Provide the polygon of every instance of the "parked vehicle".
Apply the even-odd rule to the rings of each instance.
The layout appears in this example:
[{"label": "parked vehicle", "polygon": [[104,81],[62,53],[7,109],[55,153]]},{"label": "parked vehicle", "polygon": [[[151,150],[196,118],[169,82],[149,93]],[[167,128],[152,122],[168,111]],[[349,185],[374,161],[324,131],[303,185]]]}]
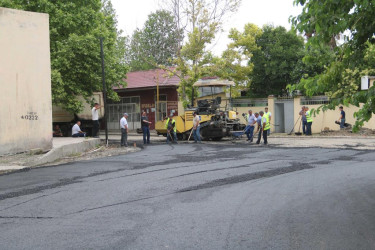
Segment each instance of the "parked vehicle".
[{"label": "parked vehicle", "polygon": [[[76,114],[72,114],[65,110],[61,107],[54,105],[52,110],[53,126],[59,125],[62,132],[64,136],[71,136],[71,128],[78,120],[81,121],[81,130],[88,133],[87,134],[89,137],[92,133],[93,125],[92,120],[92,116],[91,109],[92,111],[92,106],[86,102],[83,98],[80,98],[83,103],[84,107],[80,113]],[[98,104],[104,106],[103,96],[102,92],[95,92],[93,95],[94,102],[100,103]],[[99,122],[101,123],[102,119],[104,116],[104,107],[102,107],[98,110],[99,112]]]}]

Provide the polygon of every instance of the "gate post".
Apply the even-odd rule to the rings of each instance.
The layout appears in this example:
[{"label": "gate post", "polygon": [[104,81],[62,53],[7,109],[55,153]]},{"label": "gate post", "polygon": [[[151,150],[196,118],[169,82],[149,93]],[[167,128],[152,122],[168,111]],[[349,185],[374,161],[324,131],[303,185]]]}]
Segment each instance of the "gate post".
[{"label": "gate post", "polygon": [[294,123],[296,123],[298,118],[299,118],[299,113],[301,109],[301,96],[298,95],[294,97],[294,120],[293,118]]},{"label": "gate post", "polygon": [[271,132],[274,132],[275,130],[275,125],[274,127],[275,120],[275,116],[276,114],[274,113],[275,109],[274,104],[275,104],[274,95],[269,95],[268,98],[268,111],[271,112],[272,119],[270,125]]}]

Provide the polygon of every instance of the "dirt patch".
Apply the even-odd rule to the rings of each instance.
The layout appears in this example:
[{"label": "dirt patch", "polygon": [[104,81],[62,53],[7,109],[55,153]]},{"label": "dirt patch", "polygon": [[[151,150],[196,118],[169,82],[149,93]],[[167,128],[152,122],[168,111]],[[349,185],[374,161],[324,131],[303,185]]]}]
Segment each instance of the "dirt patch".
[{"label": "dirt patch", "polygon": [[[133,152],[139,151],[141,149],[138,147],[134,147],[134,145],[127,147],[121,147],[117,144],[109,144],[107,148],[105,145],[99,145],[97,148],[89,150],[85,152],[75,154],[65,157],[59,159],[54,162],[45,164],[40,166],[49,166],[62,164],[71,162],[88,160],[105,157],[120,155]],[[28,163],[33,162],[36,158],[41,156],[39,155],[32,155],[28,153],[19,153],[21,154],[9,155],[0,157],[0,165],[13,166],[28,166]],[[7,174],[16,170],[1,170],[0,175]]]},{"label": "dirt patch", "polygon": [[0,165],[17,166],[22,166],[26,165],[27,162],[30,162],[34,160],[38,157],[40,157],[40,155],[35,155],[28,153],[19,153],[17,154],[1,156],[0,159]]}]

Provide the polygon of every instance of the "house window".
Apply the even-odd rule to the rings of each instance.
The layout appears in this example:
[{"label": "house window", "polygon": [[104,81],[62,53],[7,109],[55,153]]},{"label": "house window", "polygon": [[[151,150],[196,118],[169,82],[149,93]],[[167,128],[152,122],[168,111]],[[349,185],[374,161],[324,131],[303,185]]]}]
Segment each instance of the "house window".
[{"label": "house window", "polygon": [[[166,118],[167,114],[167,95],[159,95],[159,101],[158,106],[156,103],[155,107],[157,107],[155,114],[156,121],[160,121]],[[155,98],[155,103],[157,102],[157,98]]]},{"label": "house window", "polygon": [[[161,95],[159,95],[159,101],[167,101],[167,95],[163,94]],[[157,100],[157,96],[155,96],[155,102]]]}]

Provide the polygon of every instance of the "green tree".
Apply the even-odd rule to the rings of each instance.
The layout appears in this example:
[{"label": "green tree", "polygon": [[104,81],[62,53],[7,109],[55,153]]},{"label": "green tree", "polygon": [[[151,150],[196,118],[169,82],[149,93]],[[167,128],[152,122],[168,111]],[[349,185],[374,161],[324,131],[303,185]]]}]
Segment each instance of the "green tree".
[{"label": "green tree", "polygon": [[250,76],[251,82],[249,96],[265,97],[269,95],[278,95],[282,94],[288,84],[298,82],[302,76],[301,74],[297,74],[296,68],[298,64],[302,59],[304,55],[304,43],[302,37],[300,37],[293,31],[287,31],[283,26],[275,27],[267,25],[263,27],[261,35],[256,36],[255,42],[257,47],[252,51],[251,63],[254,65],[253,70]]},{"label": "green tree", "polygon": [[129,53],[129,59],[128,59],[132,71],[154,69],[159,65],[171,66],[173,61],[177,56],[179,46],[183,39],[183,30],[177,28],[177,24],[173,15],[169,11],[163,10],[159,10],[154,13],[150,14],[142,29],[135,30],[132,36],[128,51]]},{"label": "green tree", "polygon": [[127,68],[124,57],[125,51],[124,37],[122,38],[116,27],[116,19],[114,11],[109,0],[102,1],[98,0],[84,1],[86,0],[62,1],[40,0],[28,1],[30,0],[0,0],[0,6],[4,7],[20,9],[30,11],[48,13],[50,17],[50,37],[52,92],[52,96],[53,104],[59,105],[69,111],[77,113],[82,109],[82,103],[76,98],[81,95],[89,102],[93,92],[101,90],[101,66],[99,37],[104,37],[104,42],[106,73],[107,91],[110,97],[117,98],[111,87],[118,84],[125,84],[122,79],[126,76]]},{"label": "green tree", "polygon": [[184,1],[176,0],[164,0],[175,17],[179,28],[183,28],[187,34],[187,38],[185,43],[177,54],[177,59],[173,62],[177,67],[169,73],[176,75],[180,78],[179,93],[180,91],[180,98],[186,107],[193,99],[193,96],[197,96],[197,90],[192,86],[195,82],[207,73],[207,69],[212,63],[213,56],[206,46],[211,44],[215,37],[216,33],[220,31],[223,23],[223,20],[233,13],[236,12],[242,0],[224,0],[220,1],[214,0],[188,0]]},{"label": "green tree", "polygon": [[[298,87],[303,88],[308,95],[312,95],[323,92],[331,98],[331,104],[322,106],[323,110],[328,109],[334,109],[337,105],[342,104],[346,105],[352,104],[362,108],[355,115],[357,119],[354,130],[356,130],[372,117],[372,115],[375,111],[375,87],[371,87],[368,91],[360,91],[360,77],[366,75],[374,75],[374,57],[374,45],[375,19],[373,18],[375,14],[375,2],[370,0],[342,1],[329,0],[323,1],[301,0],[295,0],[295,4],[300,4],[304,7],[301,14],[291,19],[292,23],[300,32],[304,32],[309,38],[308,45],[314,47],[325,46],[329,45],[334,53],[334,58],[321,74],[308,78],[302,80]],[[341,39],[338,47],[336,40],[339,36]]]},{"label": "green tree", "polygon": [[222,53],[221,57],[214,57],[211,66],[208,70],[207,74],[211,74],[215,76],[235,82],[236,84],[232,90],[232,97],[238,97],[241,91],[250,87],[251,74],[254,66],[251,60],[254,51],[258,49],[256,42],[256,38],[262,34],[262,30],[254,24],[249,23],[244,26],[244,31],[241,32],[234,28],[230,30],[229,37],[232,41],[227,47],[227,49]]}]

